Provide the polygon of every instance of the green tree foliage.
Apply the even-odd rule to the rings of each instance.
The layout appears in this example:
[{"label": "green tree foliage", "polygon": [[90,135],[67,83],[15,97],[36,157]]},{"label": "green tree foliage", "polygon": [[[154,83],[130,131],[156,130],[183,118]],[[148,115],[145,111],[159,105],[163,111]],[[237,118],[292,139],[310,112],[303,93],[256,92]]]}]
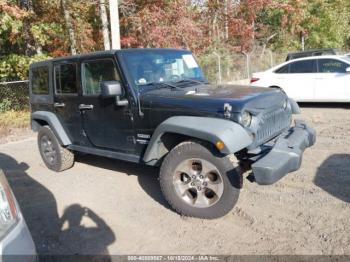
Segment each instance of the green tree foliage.
[{"label": "green tree foliage", "polygon": [[[312,0],[307,7],[308,15],[303,24],[303,25],[306,30],[306,47],[309,48],[332,47],[340,48],[345,47],[350,35],[349,34],[350,17],[349,15],[350,9],[346,8],[346,4],[349,4],[349,1],[337,0],[330,1]],[[315,16],[315,23],[310,23]]]},{"label": "green tree foliage", "polygon": [[[0,0],[0,81],[22,80],[28,78],[28,68],[30,63],[53,57],[61,56],[70,54],[70,45],[62,7],[60,0],[20,0],[16,1],[10,0]],[[73,29],[76,33],[77,49],[79,53],[101,50],[102,44],[100,29],[100,23],[98,13],[98,5],[92,1],[73,1],[67,0],[69,10],[72,15]]]},{"label": "green tree foliage", "polygon": [[[350,32],[349,28],[350,22],[350,2],[346,0],[279,0],[274,2],[275,6],[273,5],[263,10],[259,15],[259,20],[268,26],[270,34],[276,33],[276,37],[272,39],[271,44],[275,50],[283,50],[300,49],[300,44],[301,36],[305,36],[305,49],[318,48],[333,48],[346,49],[350,48],[349,42]],[[280,8],[274,8],[277,4]]]},{"label": "green tree foliage", "polygon": [[28,79],[28,70],[29,66],[31,63],[40,61],[49,58],[46,54],[38,54],[30,57],[25,55],[10,54],[10,55],[3,57],[0,61],[0,82],[4,81],[8,81],[23,80]]}]

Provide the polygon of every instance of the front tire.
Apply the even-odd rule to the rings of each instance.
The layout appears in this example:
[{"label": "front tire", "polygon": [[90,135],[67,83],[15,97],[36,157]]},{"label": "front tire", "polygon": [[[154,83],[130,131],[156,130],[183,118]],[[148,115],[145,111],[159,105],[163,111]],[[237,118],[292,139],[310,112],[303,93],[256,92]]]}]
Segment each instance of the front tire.
[{"label": "front tire", "polygon": [[238,200],[240,189],[242,185],[242,177],[240,173],[238,165],[233,164],[232,157],[223,157],[218,154],[215,148],[210,145],[199,142],[188,141],[180,144],[170,151],[163,161],[160,171],[160,184],[162,192],[168,202],[173,209],[179,213],[186,216],[210,219],[221,217],[228,213],[234,206]]},{"label": "front tire", "polygon": [[60,145],[55,135],[49,126],[44,126],[39,129],[38,134],[38,145],[39,151],[44,162],[46,166],[50,169],[54,171],[59,172],[63,171],[72,167],[74,163],[74,155],[71,151],[64,147]]}]

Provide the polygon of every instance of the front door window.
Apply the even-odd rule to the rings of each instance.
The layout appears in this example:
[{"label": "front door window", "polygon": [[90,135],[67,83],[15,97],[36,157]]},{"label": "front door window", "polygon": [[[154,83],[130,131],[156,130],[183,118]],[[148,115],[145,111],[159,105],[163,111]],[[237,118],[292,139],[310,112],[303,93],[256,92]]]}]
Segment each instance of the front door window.
[{"label": "front door window", "polygon": [[83,95],[99,95],[101,92],[100,83],[103,81],[121,81],[117,71],[112,59],[100,59],[102,60],[87,61],[82,63],[82,72],[83,80],[82,78],[83,88]]}]

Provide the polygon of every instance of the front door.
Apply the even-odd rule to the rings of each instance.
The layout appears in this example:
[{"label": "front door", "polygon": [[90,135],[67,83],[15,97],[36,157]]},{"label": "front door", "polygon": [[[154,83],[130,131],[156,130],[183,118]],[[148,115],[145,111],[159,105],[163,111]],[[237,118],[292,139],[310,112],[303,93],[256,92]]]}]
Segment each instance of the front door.
[{"label": "front door", "polygon": [[116,101],[114,97],[104,98],[100,97],[101,89],[100,85],[102,81],[120,81],[120,76],[116,67],[115,60],[111,57],[106,57],[93,60],[85,60],[81,62],[81,80],[83,92],[80,107],[81,114],[83,121],[83,132],[90,142],[93,147],[108,149],[129,153],[133,152],[135,148],[133,126],[132,117],[129,105],[125,106],[117,106]]},{"label": "front door", "polygon": [[54,64],[54,107],[55,113],[58,117],[63,127],[70,138],[73,144],[80,144],[81,136],[80,132],[81,128],[81,120],[80,113],[77,109],[79,102],[77,73],[77,63],[71,61],[67,62],[62,61]]},{"label": "front door", "polygon": [[318,59],[318,67],[319,71],[316,82],[315,96],[316,100],[323,101],[350,101],[350,74],[346,72],[346,68],[350,66],[342,61],[335,59]]}]

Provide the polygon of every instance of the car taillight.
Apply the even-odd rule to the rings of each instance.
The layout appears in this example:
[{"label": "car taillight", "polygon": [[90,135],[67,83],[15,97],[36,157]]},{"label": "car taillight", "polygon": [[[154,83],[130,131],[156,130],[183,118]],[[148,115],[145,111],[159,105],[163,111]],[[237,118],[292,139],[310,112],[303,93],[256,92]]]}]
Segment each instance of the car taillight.
[{"label": "car taillight", "polygon": [[12,192],[10,187],[2,171],[0,169],[0,238],[1,238],[6,235],[9,229],[17,223],[19,219],[15,199]]},{"label": "car taillight", "polygon": [[251,78],[250,83],[253,83],[259,80],[259,78],[253,78],[255,77]]}]

